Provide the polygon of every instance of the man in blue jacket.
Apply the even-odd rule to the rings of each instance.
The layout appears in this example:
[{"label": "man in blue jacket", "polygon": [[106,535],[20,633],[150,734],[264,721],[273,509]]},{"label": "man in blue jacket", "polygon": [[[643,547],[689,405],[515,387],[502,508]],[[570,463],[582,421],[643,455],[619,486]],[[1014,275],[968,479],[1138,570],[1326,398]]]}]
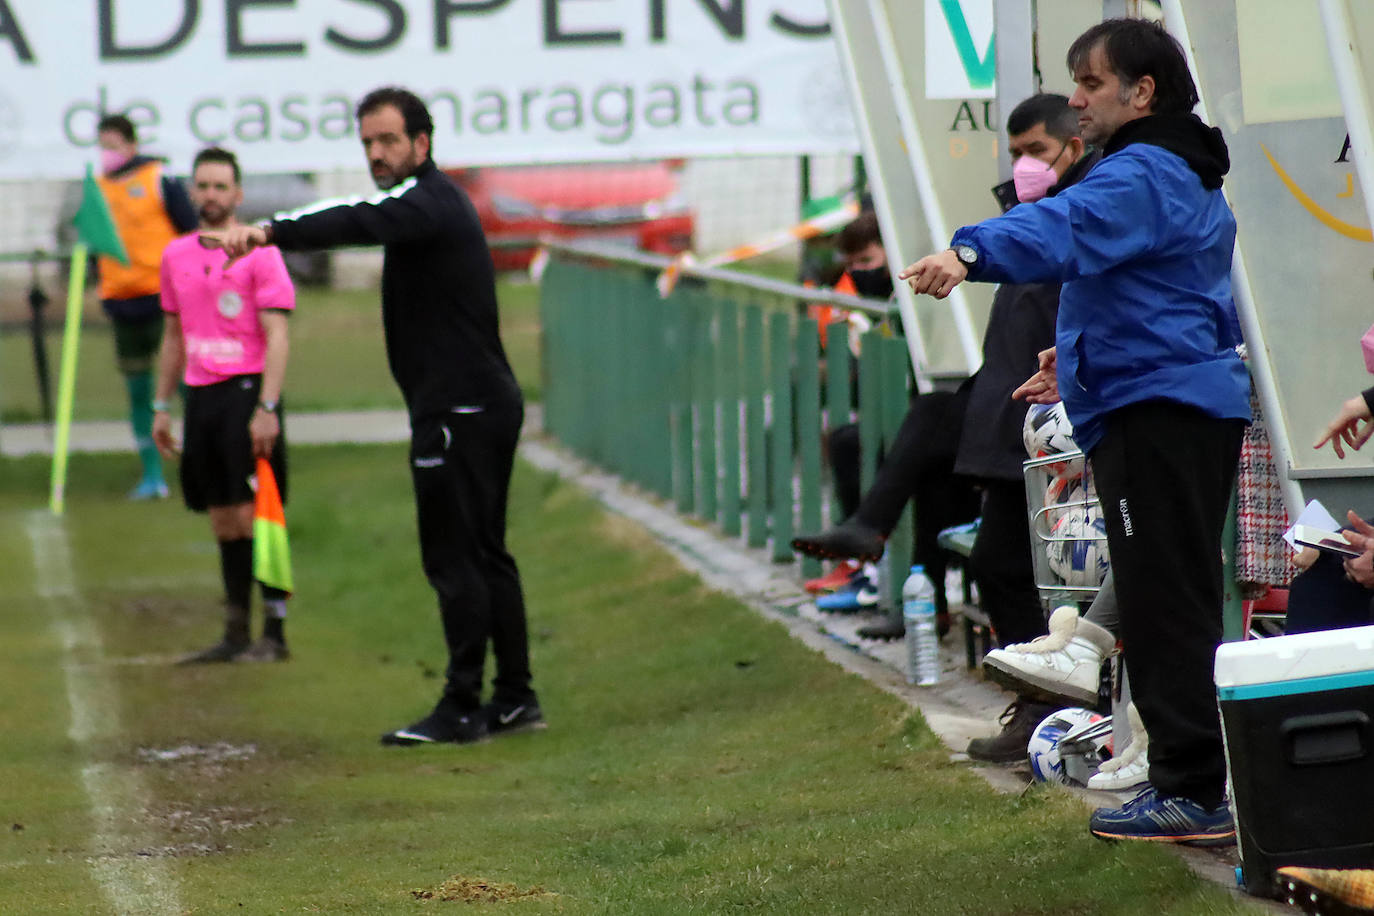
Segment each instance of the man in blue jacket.
[{"label": "man in blue jacket", "polygon": [[1067,55],[1082,137],[1103,150],[1104,158],[1081,182],[1063,193],[955,232],[949,250],[926,257],[902,271],[915,292],[943,298],[964,279],[993,282],[1063,282],[1054,349],[1042,354],[1041,369],[1018,393],[1040,402],[1062,396],[1078,442],[1092,462],[1108,532],[1128,670],[1138,710],[1150,736],[1150,790],[1119,809],[1101,808],[1092,815],[1091,832],[1101,837],[1206,844],[1234,843],[1234,827],[1225,802],[1225,762],[1212,678],[1213,656],[1222,634],[1221,533],[1249,408],[1247,373],[1232,348],[1241,340],[1228,281],[1236,224],[1219,188],[1230,163],[1221,134],[1190,113],[1199,98],[1180,46],[1161,26],[1144,20],[1114,19],[1095,25],[1076,40]]}]

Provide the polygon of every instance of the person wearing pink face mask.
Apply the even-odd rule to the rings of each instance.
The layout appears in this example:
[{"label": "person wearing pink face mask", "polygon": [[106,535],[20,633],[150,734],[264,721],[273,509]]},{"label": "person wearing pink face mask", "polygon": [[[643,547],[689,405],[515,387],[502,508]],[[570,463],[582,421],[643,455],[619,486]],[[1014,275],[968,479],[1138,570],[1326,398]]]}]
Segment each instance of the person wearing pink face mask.
[{"label": "person wearing pink face mask", "polygon": [[160,344],[163,321],[160,299],[160,263],[164,247],[177,236],[196,228],[198,220],[186,190],[173,178],[164,174],[161,160],[140,155],[136,130],[130,119],[121,113],[102,116],[97,129],[101,175],[98,181],[130,260],[127,266],[108,256],[98,260],[101,304],[113,324],[117,365],[125,380],[130,402],[130,419],[141,466],[141,477],[129,497],[136,500],[164,498],[168,494],[159,454],[152,438],[153,363]]}]

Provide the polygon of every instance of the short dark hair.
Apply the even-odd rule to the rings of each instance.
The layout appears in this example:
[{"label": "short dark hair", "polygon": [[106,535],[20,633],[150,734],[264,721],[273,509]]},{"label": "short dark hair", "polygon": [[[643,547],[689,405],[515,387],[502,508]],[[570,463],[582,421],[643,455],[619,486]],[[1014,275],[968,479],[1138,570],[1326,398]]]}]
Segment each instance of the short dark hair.
[{"label": "short dark hair", "polygon": [[358,120],[384,106],[390,105],[396,107],[403,117],[406,133],[412,140],[421,134],[429,135],[432,147],[433,136],[433,120],[424,102],[412,92],[401,87],[389,86],[376,89],[368,93],[357,105],[356,116]]},{"label": "short dark hair", "polygon": [[203,149],[196,155],[193,161],[192,176],[199,166],[204,163],[218,163],[227,164],[232,168],[235,184],[241,185],[241,170],[235,154],[223,148],[216,146],[212,146]]},{"label": "short dark hair", "polygon": [[1067,64],[1071,74],[1076,74],[1086,67],[1094,47],[1102,45],[1108,68],[1117,76],[1123,88],[1133,85],[1145,76],[1153,77],[1155,88],[1151,111],[1155,113],[1190,113],[1200,100],[1182,46],[1160,23],[1131,18],[1115,18],[1106,20],[1088,29],[1073,42],[1067,54]]},{"label": "short dark hair", "polygon": [[1076,111],[1068,106],[1068,97],[1055,93],[1041,93],[1027,98],[1015,107],[1007,119],[1007,134],[1018,135],[1030,130],[1038,124],[1043,124],[1048,135],[1065,143],[1078,136],[1078,116]]},{"label": "short dark hair", "polygon": [[126,142],[137,143],[137,133],[133,123],[125,114],[115,113],[113,114],[106,114],[101,117],[97,125],[97,133],[110,132],[115,132],[121,135]]},{"label": "short dark hair", "polygon": [[871,244],[882,245],[881,233],[876,213],[871,210],[864,210],[859,216],[845,226],[838,235],[835,248],[843,255],[852,255],[861,252]]}]

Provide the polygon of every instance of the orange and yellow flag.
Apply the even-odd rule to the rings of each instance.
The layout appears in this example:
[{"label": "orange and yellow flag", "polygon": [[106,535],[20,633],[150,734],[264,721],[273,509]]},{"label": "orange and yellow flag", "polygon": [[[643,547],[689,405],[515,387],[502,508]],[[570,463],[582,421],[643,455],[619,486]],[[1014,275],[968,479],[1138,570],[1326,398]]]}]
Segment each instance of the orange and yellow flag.
[{"label": "orange and yellow flag", "polygon": [[253,562],[254,576],[258,581],[289,593],[294,590],[288,538],[282,502],[272,469],[267,459],[259,457],[256,466],[257,485],[253,529]]}]

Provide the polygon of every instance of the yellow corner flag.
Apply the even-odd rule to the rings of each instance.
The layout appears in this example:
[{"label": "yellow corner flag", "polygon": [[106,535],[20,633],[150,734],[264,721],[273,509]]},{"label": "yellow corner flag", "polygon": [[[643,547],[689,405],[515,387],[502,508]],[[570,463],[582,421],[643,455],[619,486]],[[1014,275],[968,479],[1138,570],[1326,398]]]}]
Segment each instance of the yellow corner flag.
[{"label": "yellow corner flag", "polygon": [[267,459],[259,457],[256,464],[257,480],[253,529],[253,566],[255,579],[264,584],[291,593],[294,589],[288,538],[282,503],[273,472]]},{"label": "yellow corner flag", "polygon": [[108,205],[94,177],[92,168],[87,165],[81,203],[73,221],[78,233],[78,240],[72,249],[55,425],[50,497],[50,510],[55,515],[63,515],[70,428],[72,417],[87,259],[91,253],[109,255],[127,266],[129,257],[116,228]]}]

